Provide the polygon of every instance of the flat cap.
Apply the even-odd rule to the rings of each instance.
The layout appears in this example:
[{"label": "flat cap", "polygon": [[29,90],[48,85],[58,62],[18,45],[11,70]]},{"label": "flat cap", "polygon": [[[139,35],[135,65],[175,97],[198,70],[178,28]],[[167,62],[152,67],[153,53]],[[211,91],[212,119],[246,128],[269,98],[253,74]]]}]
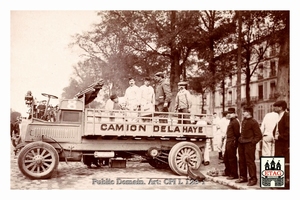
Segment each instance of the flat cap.
[{"label": "flat cap", "polygon": [[235,113],[235,108],[231,108],[233,107],[227,109],[229,110],[226,112],[231,113]]}]

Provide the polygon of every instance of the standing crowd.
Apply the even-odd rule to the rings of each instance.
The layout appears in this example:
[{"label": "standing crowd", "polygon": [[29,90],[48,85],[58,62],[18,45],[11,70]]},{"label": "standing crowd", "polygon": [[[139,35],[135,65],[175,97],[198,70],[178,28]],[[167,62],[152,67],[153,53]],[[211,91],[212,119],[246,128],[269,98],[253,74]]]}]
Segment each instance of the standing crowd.
[{"label": "standing crowd", "polygon": [[[234,108],[230,108],[222,113],[222,118],[216,121],[215,140],[216,146],[219,153],[219,159],[223,161],[225,166],[224,175],[229,180],[238,179],[234,182],[239,183],[248,182],[248,186],[256,185],[258,180],[257,176],[255,160],[256,150],[260,143],[261,144],[262,156],[284,156],[286,164],[290,162],[289,153],[289,113],[287,110],[287,103],[284,101],[278,101],[273,104],[273,111],[266,114],[261,124],[261,126],[253,117],[253,107],[243,107],[243,119],[241,123],[238,119]],[[289,182],[289,177],[287,177],[287,182]]]}]

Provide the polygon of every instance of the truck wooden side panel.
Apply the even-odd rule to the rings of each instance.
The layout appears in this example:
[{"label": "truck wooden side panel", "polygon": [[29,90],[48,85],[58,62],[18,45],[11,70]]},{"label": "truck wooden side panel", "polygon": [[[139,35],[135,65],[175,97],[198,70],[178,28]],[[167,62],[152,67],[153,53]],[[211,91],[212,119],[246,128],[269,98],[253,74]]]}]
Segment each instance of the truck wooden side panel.
[{"label": "truck wooden side panel", "polygon": [[[117,112],[110,116],[109,113],[103,110],[95,109],[85,109],[85,113],[84,136],[94,135],[103,136],[105,135],[110,136],[130,136],[153,137],[185,137],[208,138],[212,137],[212,125],[201,126],[194,124],[178,124],[177,121],[178,121],[177,117],[168,116],[167,123],[160,123],[158,118],[152,116],[148,117],[149,121],[143,121],[143,117],[136,115],[137,117],[133,118],[132,115],[128,115],[128,112]],[[130,113],[134,115],[134,112]]]}]

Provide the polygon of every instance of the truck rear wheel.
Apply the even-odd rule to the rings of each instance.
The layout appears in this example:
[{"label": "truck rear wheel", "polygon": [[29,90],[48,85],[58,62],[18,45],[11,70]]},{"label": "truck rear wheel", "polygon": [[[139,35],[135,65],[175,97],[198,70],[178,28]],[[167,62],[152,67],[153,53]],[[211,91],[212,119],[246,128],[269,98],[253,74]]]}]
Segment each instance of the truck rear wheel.
[{"label": "truck rear wheel", "polygon": [[52,174],[57,167],[59,162],[59,158],[58,154],[56,150],[53,146],[49,144],[44,142],[38,141],[39,142],[34,142],[27,145],[23,148],[21,150],[18,157],[18,166],[21,172],[27,177],[31,179],[43,179],[50,178]]},{"label": "truck rear wheel", "polygon": [[173,146],[169,154],[168,159],[169,165],[173,172],[174,172],[179,175],[187,175],[188,164],[190,168],[197,169],[200,167],[201,163],[201,152],[198,146],[193,143],[189,142],[179,142]]}]

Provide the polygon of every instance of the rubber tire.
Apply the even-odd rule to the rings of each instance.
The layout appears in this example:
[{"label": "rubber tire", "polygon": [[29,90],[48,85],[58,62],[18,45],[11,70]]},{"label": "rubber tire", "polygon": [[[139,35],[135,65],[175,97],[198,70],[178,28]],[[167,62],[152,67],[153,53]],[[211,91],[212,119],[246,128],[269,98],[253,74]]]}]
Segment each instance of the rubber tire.
[{"label": "rubber tire", "polygon": [[[23,147],[19,153],[18,160],[18,165],[19,169],[22,173],[22,174],[31,179],[45,179],[50,178],[55,170],[57,169],[59,161],[59,157],[57,152],[55,148],[51,145],[47,143],[39,141],[35,142],[33,142],[28,144]],[[28,156],[32,156],[31,151],[34,150],[35,154],[36,154],[48,160],[50,159],[50,161],[46,162],[45,163],[44,161],[42,166],[46,169],[44,171],[40,172],[35,171],[33,172],[28,169],[32,166],[28,166],[32,164],[34,165],[34,162],[30,163],[29,165],[25,165],[25,161],[33,161],[33,156],[32,159],[28,159]],[[42,170],[41,167],[36,167],[41,170]],[[44,165],[47,163],[48,167]],[[38,153],[37,149],[40,149]],[[43,151],[45,150],[46,152]]]},{"label": "rubber tire", "polygon": [[[194,169],[198,169],[200,167],[202,158],[201,157],[201,151],[199,147],[195,144],[190,142],[183,141],[185,142],[180,142],[174,145],[171,150],[169,154],[168,159],[169,165],[172,171],[177,174],[186,176],[188,174],[187,171],[187,163],[185,160],[185,158],[189,157],[190,159],[193,163],[194,164],[189,166]],[[189,152],[182,152],[180,151],[185,151],[183,150],[189,150]],[[180,156],[179,153],[183,153]]]}]

